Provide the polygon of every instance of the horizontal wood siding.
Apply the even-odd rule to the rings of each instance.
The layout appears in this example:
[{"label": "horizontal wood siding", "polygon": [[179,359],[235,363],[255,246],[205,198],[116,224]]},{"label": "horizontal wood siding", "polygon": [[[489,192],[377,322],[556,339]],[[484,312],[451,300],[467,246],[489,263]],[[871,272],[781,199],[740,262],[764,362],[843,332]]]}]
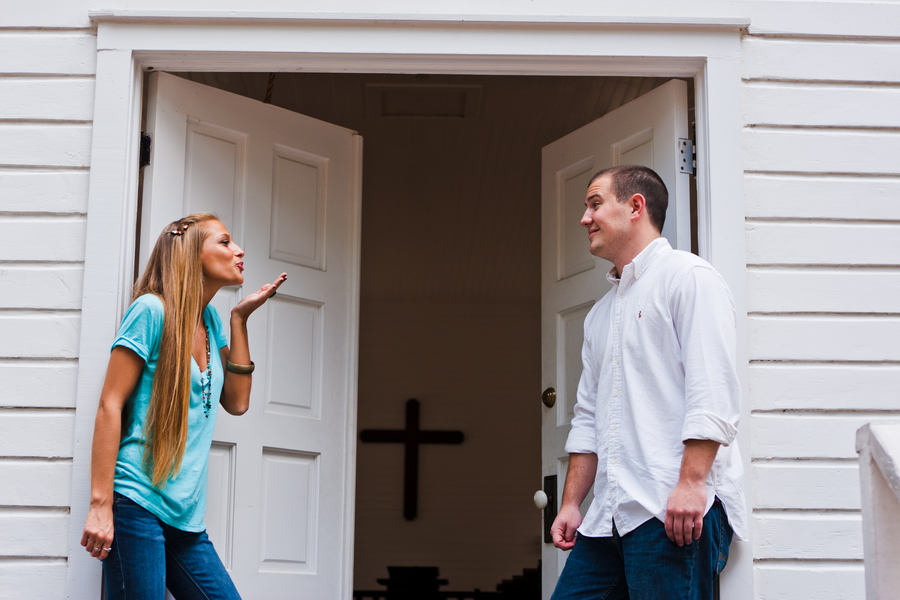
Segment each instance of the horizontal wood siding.
[{"label": "horizontal wood siding", "polygon": [[817,128],[826,127],[873,128],[900,127],[900,111],[895,110],[900,104],[900,87],[884,87],[813,84],[781,84],[769,82],[748,82],[743,89],[744,120],[750,123],[793,127],[806,126]]},{"label": "horizontal wood siding", "polygon": [[68,509],[38,509],[0,508],[0,557],[9,556],[32,556],[65,557],[67,553],[67,533]]},{"label": "horizontal wood siding", "polygon": [[88,170],[30,169],[21,170],[0,168],[0,195],[3,213],[70,213],[85,214],[87,210],[89,175]]},{"label": "horizontal wood siding", "polygon": [[73,360],[0,360],[0,379],[3,383],[3,406],[16,408],[25,407],[50,408],[74,408],[77,379],[77,362]]},{"label": "horizontal wood siding", "polygon": [[68,507],[70,500],[72,461],[67,459],[22,459],[0,458],[0,481],[8,482],[0,488],[0,506],[49,507]]},{"label": "horizontal wood siding", "polygon": [[750,399],[752,408],[756,411],[782,411],[786,410],[805,411],[824,410],[837,411],[851,407],[855,410],[868,411],[895,411],[900,400],[900,365],[873,363],[819,363],[799,364],[790,362],[758,361],[750,365]]},{"label": "horizontal wood siding", "polygon": [[775,173],[747,173],[744,184],[745,212],[747,217],[776,219],[791,218],[806,220],[812,219],[833,220],[837,219],[858,220],[877,220],[900,221],[900,177],[842,176],[814,173],[779,174]]},{"label": "horizontal wood siding", "polygon": [[[2,598],[59,598],[64,597],[73,452],[86,223],[97,46],[93,30],[44,30],[38,29],[0,30],[0,240],[0,379],[4,390],[0,398],[0,589]],[[51,3],[42,10],[55,11],[64,3]]]},{"label": "horizontal wood siding", "polygon": [[9,262],[48,263],[84,263],[86,219],[82,217],[38,216],[0,216],[0,238],[6,241],[0,252],[0,264]]},{"label": "horizontal wood siding", "polygon": [[900,223],[877,223],[782,221],[768,222],[748,220],[746,239],[747,260],[749,265],[793,264],[808,265],[860,265],[893,266],[900,265]]},{"label": "horizontal wood siding", "polygon": [[12,75],[94,75],[96,71],[96,56],[97,52],[96,35],[89,31],[72,31],[64,32],[42,31],[6,31],[0,32],[0,73]]},{"label": "horizontal wood siding", "polygon": [[[756,413],[751,418],[751,436],[753,440],[753,458],[782,458],[786,459],[831,458],[856,460],[857,456],[855,448],[855,431],[867,423],[885,420],[885,415],[866,413],[839,413],[835,414],[805,413]],[[887,419],[895,418],[891,414]]]},{"label": "horizontal wood siding", "polygon": [[0,413],[0,457],[62,457],[71,458],[74,433],[74,411],[68,410],[9,409],[3,409]]},{"label": "horizontal wood siding", "polygon": [[860,507],[859,469],[856,461],[812,460],[766,460],[754,459],[752,470],[752,501],[755,509],[850,510],[858,511]]},{"label": "horizontal wood siding", "polygon": [[767,512],[759,511],[754,521],[755,556],[760,559],[806,559],[851,560],[863,558],[861,515],[854,513],[841,513],[825,511]]},{"label": "horizontal wood siding", "polygon": [[900,83],[900,44],[894,41],[877,41],[833,39],[794,39],[757,37],[747,36],[742,43],[742,78],[751,81],[786,80],[807,83],[817,83],[823,81],[848,83],[871,82],[878,83]]},{"label": "horizontal wood siding", "polygon": [[4,144],[0,145],[0,166],[30,166],[84,168],[89,167],[89,161],[91,142],[91,128],[89,124],[9,123],[0,123],[0,139],[4,139]]},{"label": "horizontal wood siding", "polygon": [[80,263],[61,265],[23,265],[14,263],[0,266],[0,308],[17,308],[77,310],[81,307],[83,275],[83,267]]},{"label": "horizontal wood siding", "polygon": [[750,368],[751,450],[755,597],[760,598],[864,598],[859,479],[854,431],[867,422],[898,418],[900,408],[900,186],[900,42],[894,40],[795,38],[785,36],[745,36],[742,45],[747,291]]},{"label": "horizontal wood siding", "polygon": [[807,312],[830,313],[900,313],[900,269],[870,269],[862,267],[834,268],[809,268],[801,270],[785,268],[750,267],[747,273],[749,311],[759,313],[790,313]]},{"label": "horizontal wood siding", "polygon": [[[803,600],[865,600],[865,590],[864,567],[861,561],[851,562],[839,562],[831,561],[824,563],[809,561],[768,561],[758,564],[754,576],[755,594],[757,598],[769,600],[796,600],[802,597]],[[802,595],[798,594],[797,589],[802,589]]]},{"label": "horizontal wood siding", "polygon": [[18,558],[14,559],[0,560],[0,589],[5,600],[26,600],[63,598],[65,594],[66,562],[65,558],[47,559],[36,559]]}]

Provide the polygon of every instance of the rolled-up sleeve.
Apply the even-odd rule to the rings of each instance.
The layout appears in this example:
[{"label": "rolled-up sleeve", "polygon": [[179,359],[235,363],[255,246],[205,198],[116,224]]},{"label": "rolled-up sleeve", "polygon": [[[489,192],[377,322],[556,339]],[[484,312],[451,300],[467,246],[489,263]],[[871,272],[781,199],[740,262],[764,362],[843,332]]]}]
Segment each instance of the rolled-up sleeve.
[{"label": "rolled-up sleeve", "polygon": [[691,439],[712,440],[726,446],[732,443],[736,437],[740,414],[741,393],[735,365],[736,322],[733,298],[723,278],[710,267],[697,265],[686,271],[685,275],[676,283],[673,292],[673,319],[681,347],[682,361],[684,368],[686,410],[682,430],[682,442]]},{"label": "rolled-up sleeve", "polygon": [[575,406],[571,429],[565,447],[565,451],[570,454],[597,453],[596,430],[596,422],[595,418],[598,384],[589,328],[592,319],[588,317],[585,321],[584,343],[582,349],[582,361],[583,367],[577,391],[577,402]]}]

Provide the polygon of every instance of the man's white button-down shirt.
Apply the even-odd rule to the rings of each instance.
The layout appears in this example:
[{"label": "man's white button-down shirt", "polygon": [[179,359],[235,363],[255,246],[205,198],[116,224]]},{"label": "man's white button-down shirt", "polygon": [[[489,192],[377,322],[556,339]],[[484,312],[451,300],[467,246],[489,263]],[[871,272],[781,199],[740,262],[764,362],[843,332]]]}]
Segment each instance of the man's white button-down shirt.
[{"label": "man's white button-down shirt", "polygon": [[650,243],[616,279],[614,268],[607,277],[615,286],[591,310],[585,320],[583,367],[571,429],[566,446],[567,453],[595,453],[599,456],[593,501],[578,532],[589,537],[611,537],[613,519],[619,535],[624,535],[654,517],[664,522],[668,497],[678,482],[685,440],[713,440],[722,444],[706,482],[708,512],[716,496],[723,502],[730,525],[739,539],[748,539],[743,488],[743,465],[735,439],[740,413],[741,391],[735,368],[735,310],[732,296],[722,277],[705,261],[689,253],[673,250],[664,237]]}]

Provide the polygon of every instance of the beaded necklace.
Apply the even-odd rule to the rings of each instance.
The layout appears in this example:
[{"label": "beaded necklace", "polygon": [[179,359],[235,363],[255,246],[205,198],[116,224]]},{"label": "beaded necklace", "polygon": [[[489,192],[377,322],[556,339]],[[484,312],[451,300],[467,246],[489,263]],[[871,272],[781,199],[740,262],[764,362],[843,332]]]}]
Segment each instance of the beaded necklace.
[{"label": "beaded necklace", "polygon": [[204,415],[208,419],[211,408],[211,371],[210,348],[210,334],[208,324],[206,327],[206,352],[207,364],[204,383],[203,373],[201,376],[201,384],[202,392],[201,396],[203,405]]}]

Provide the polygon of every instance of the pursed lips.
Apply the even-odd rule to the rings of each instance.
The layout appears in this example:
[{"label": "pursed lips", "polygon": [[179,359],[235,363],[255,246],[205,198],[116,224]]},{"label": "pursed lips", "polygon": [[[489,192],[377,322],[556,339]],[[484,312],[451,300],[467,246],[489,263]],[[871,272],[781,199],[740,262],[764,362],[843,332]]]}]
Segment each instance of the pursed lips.
[{"label": "pursed lips", "polygon": [[244,267],[243,262],[240,262],[235,265],[239,268],[239,269],[242,273],[244,269]]}]

